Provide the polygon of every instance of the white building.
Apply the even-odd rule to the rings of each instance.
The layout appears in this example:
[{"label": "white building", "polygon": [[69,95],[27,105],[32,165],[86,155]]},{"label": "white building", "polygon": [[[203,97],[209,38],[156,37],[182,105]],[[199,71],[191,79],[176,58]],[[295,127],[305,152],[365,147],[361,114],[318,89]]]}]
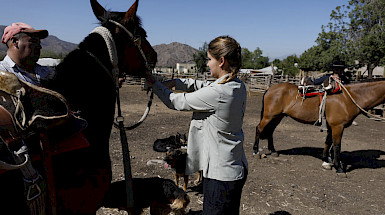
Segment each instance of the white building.
[{"label": "white building", "polygon": [[176,70],[179,74],[184,73],[196,73],[196,64],[194,63],[177,63],[176,66]]},{"label": "white building", "polygon": [[270,66],[260,69],[240,69],[240,73],[255,75],[275,75],[278,70],[279,69],[275,66]]},{"label": "white building", "polygon": [[[372,72],[373,77],[385,77],[384,67],[375,67],[373,70],[373,74]],[[362,76],[368,76],[368,73],[366,65],[365,67],[362,67],[357,70],[357,71],[361,73]]]},{"label": "white building", "polygon": [[61,61],[61,59],[45,58],[40,58],[37,63],[42,66],[51,66],[49,67],[57,66]]}]

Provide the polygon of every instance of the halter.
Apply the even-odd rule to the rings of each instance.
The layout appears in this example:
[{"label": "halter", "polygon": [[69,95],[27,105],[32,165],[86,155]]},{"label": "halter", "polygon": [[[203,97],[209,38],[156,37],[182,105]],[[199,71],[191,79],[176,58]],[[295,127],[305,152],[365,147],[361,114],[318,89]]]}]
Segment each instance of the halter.
[{"label": "halter", "polygon": [[146,69],[150,71],[151,69],[148,63],[147,57],[146,56],[142,48],[141,43],[141,37],[136,37],[126,28],[121,24],[120,23],[113,20],[109,20],[109,22],[113,23],[124,30],[129,36],[130,38],[141,54],[143,59],[144,60]]},{"label": "halter", "polygon": [[[111,77],[114,82],[116,88],[117,96],[117,100],[118,116],[115,120],[119,123],[125,121],[121,113],[119,93],[118,80],[119,71],[118,62],[118,57],[115,43],[111,33],[108,29],[102,26],[98,26],[90,33],[97,33],[102,36],[106,43],[110,58],[111,63],[113,67],[112,72],[112,77]],[[107,20],[121,28],[127,33],[131,40],[134,44],[141,54],[145,64],[146,69],[151,70],[149,66],[147,58],[141,46],[141,37],[136,37],[126,28],[121,24],[113,20]],[[151,96],[146,109],[143,115],[140,120],[133,125],[128,127],[124,127],[125,130],[130,130],[140,125],[145,119],[149,113],[152,102],[153,96],[153,92],[151,92]],[[103,69],[111,76],[109,71],[98,58],[88,51],[85,51],[94,58]],[[116,123],[114,123],[115,127],[121,127]]]}]

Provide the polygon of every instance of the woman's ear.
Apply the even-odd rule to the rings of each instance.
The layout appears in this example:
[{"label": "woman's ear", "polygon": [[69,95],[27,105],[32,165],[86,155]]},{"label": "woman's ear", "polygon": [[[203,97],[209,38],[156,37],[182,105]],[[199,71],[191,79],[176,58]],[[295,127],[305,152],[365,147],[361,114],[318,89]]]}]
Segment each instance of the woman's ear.
[{"label": "woman's ear", "polygon": [[222,56],[219,60],[220,63],[219,66],[221,68],[224,66],[225,62],[225,58],[223,57]]}]

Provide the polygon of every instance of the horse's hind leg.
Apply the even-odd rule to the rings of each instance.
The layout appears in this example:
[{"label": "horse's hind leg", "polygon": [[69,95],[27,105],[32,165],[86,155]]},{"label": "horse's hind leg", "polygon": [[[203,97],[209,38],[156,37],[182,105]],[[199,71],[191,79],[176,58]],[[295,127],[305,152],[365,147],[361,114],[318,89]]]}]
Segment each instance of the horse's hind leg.
[{"label": "horse's hind leg", "polygon": [[272,119],[268,119],[265,117],[263,117],[258,125],[257,124],[256,130],[255,141],[253,147],[253,155],[259,155],[261,159],[261,154],[259,150],[259,142],[260,138],[265,139],[264,136],[265,136],[264,134],[261,138],[262,132],[267,133],[265,132],[264,131],[266,126],[270,121]]},{"label": "horse's hind leg", "polygon": [[265,117],[263,117],[263,118],[256,128],[255,142],[253,147],[254,153],[252,154],[261,156],[261,154],[259,151],[259,139],[268,139],[268,149],[272,155],[278,155],[274,147],[273,138],[273,133],[275,129],[280,122],[282,120],[283,116],[278,116],[273,119]]},{"label": "horse's hind leg", "polygon": [[260,122],[256,128],[256,130],[255,141],[253,147],[253,155],[259,155],[260,157],[259,148],[259,140],[261,132],[261,129],[260,124],[261,124]]}]

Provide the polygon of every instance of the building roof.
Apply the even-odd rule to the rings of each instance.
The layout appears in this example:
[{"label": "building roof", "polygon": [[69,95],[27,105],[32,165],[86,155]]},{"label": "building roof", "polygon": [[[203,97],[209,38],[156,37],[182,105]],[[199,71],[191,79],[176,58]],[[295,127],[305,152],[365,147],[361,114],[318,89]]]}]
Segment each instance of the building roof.
[{"label": "building roof", "polygon": [[42,66],[57,66],[61,61],[61,59],[45,58],[40,58],[37,63]]},{"label": "building roof", "polygon": [[275,65],[273,69],[272,67],[273,66],[269,66],[261,69],[240,69],[240,73],[252,74],[259,75],[274,75],[274,74],[277,70],[278,69]]}]

